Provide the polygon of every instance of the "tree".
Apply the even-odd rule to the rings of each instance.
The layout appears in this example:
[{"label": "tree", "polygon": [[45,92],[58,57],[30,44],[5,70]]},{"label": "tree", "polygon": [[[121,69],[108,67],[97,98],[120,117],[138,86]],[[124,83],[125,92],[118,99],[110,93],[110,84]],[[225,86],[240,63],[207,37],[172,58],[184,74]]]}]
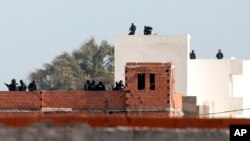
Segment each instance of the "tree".
[{"label": "tree", "polygon": [[71,56],[67,53],[62,53],[64,54],[60,55],[53,60],[52,64],[45,64],[45,69],[39,69],[34,72],[30,74],[30,79],[35,80],[36,80],[38,85],[40,89],[57,90],[64,89],[71,90],[80,89],[83,87],[84,79],[84,74],[79,65],[76,61],[73,56]]},{"label": "tree", "polygon": [[30,72],[29,79],[32,80],[36,80],[37,84],[40,89],[47,90],[58,90],[63,89],[74,90],[83,88],[84,83],[87,79],[99,81],[103,81],[107,86],[111,86],[113,84],[114,80],[113,74],[114,70],[114,48],[107,43],[106,41],[102,41],[100,45],[98,46],[93,38],[92,38],[81,45],[80,49],[76,50],[71,54],[67,53],[66,52],[56,57],[50,64],[48,63],[44,65],[44,69],[38,69],[31,73]]},{"label": "tree", "polygon": [[80,66],[82,70],[84,70],[87,76],[91,79],[95,80],[102,81],[107,85],[111,86],[113,84],[114,80],[114,48],[105,41],[102,41],[100,45],[98,46],[93,38],[81,45],[80,49],[73,51],[73,55]]}]

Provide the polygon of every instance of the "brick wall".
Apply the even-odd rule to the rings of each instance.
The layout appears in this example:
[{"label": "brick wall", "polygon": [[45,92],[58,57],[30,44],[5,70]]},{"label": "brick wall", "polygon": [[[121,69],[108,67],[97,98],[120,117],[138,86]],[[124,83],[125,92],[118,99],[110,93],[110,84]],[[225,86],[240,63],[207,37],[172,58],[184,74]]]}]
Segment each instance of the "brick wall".
[{"label": "brick wall", "polygon": [[126,106],[126,95],[125,91],[112,91],[107,95],[108,97],[108,102],[107,100],[109,110],[120,110],[124,111]]},{"label": "brick wall", "polygon": [[40,109],[41,107],[41,96],[42,96],[40,92],[18,92],[18,91],[12,92],[0,91],[0,109]]},{"label": "brick wall", "polygon": [[69,108],[87,110],[106,110],[110,109],[119,110],[125,109],[125,93],[121,91],[47,91],[43,92],[43,107],[58,108]]},{"label": "brick wall", "polygon": [[40,110],[42,108],[69,108],[83,110],[125,110],[125,103],[126,99],[124,91],[46,91],[28,92],[16,91],[10,92],[4,91],[0,91],[0,109],[4,110],[17,109],[23,110],[25,109],[29,110],[36,109]]},{"label": "brick wall", "polygon": [[58,108],[68,108],[87,109],[103,109],[104,107],[104,103],[105,93],[103,92],[95,91],[87,91],[89,92],[81,91],[44,91],[43,94],[43,107]]},{"label": "brick wall", "polygon": [[[181,113],[182,107],[182,95],[179,93],[175,91],[175,79],[174,75],[175,71],[171,63],[141,63],[131,62],[126,64],[125,73],[126,86],[126,90],[128,91],[126,95],[127,101],[126,100],[127,108],[127,109],[132,111],[135,110],[142,110],[140,109],[149,110],[166,110],[168,107],[170,111],[172,109],[178,109]],[[137,76],[141,74],[145,74],[145,88],[141,90],[138,90],[138,85],[139,81]],[[150,75],[154,73],[154,83],[155,87],[154,90],[150,89],[150,85],[152,84],[150,81]]]}]

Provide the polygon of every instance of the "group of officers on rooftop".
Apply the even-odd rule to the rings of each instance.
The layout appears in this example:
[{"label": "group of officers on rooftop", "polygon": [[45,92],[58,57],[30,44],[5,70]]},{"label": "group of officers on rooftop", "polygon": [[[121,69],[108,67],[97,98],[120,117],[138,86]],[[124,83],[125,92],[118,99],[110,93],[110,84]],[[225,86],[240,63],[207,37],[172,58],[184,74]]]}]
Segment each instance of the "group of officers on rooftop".
[{"label": "group of officers on rooftop", "polygon": [[[37,85],[34,79],[29,85],[28,86],[28,87],[27,86],[23,81],[24,80],[20,80],[20,86],[18,83],[17,84],[15,79],[12,79],[10,84],[3,83],[8,87],[9,91],[25,91],[27,90],[27,87],[30,92],[31,91],[36,91],[37,89]],[[105,91],[106,89],[104,83],[101,81],[100,80],[98,84],[96,84],[95,80],[91,80],[93,81],[91,83],[88,79],[84,85],[84,90],[87,91]],[[125,87],[122,80],[118,81],[120,82],[116,81],[114,87],[113,85],[112,90],[123,90]]]},{"label": "group of officers on rooftop", "polygon": [[[104,84],[102,81],[98,81],[100,82],[97,84],[96,84],[95,80],[91,80],[93,81],[91,83],[90,80],[87,80],[85,84],[84,85],[84,90],[87,91],[105,91],[106,89]],[[116,81],[114,87],[113,85],[112,90],[123,90],[125,87],[122,80],[118,81],[120,82]]]},{"label": "group of officers on rooftop", "polygon": [[30,91],[36,91],[37,89],[37,85],[34,79],[28,86],[27,88],[27,85],[22,81],[24,80],[20,80],[20,86],[17,82],[16,84],[16,80],[14,79],[12,79],[10,84],[3,83],[8,87],[9,91],[26,91],[28,87],[29,92]]},{"label": "group of officers on rooftop", "polygon": [[[223,57],[223,54],[219,48],[217,55],[216,53],[216,58],[219,59],[223,59],[224,55]],[[196,55],[193,49],[189,55],[190,59],[196,59]]]},{"label": "group of officers on rooftop", "polygon": [[[153,28],[149,26],[144,26],[144,35],[151,35]],[[135,35],[136,27],[134,24],[135,23],[132,23],[129,29],[129,34],[127,35]]]},{"label": "group of officers on rooftop", "polygon": [[[144,26],[144,35],[151,35],[152,30],[153,28],[149,26]],[[135,23],[132,23],[129,29],[129,34],[127,35],[135,35],[136,27],[134,24]],[[219,48],[217,55],[216,53],[216,58],[219,59],[223,59],[224,55],[223,57],[223,54]],[[190,59],[196,59],[196,55],[193,49],[192,52],[188,55],[190,55]]]}]

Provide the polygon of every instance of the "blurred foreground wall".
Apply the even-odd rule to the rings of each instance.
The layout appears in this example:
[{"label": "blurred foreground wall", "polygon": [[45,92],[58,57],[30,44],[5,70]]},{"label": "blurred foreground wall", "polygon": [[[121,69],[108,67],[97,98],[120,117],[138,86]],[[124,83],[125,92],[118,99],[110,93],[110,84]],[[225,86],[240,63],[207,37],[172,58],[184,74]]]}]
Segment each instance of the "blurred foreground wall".
[{"label": "blurred foreground wall", "polygon": [[127,127],[107,128],[92,128],[84,124],[69,124],[62,126],[53,126],[52,122],[46,121],[47,122],[43,122],[37,123],[33,125],[23,128],[11,128],[3,126],[0,127],[0,141],[107,141],[150,141],[154,140],[155,141],[164,141],[162,140],[178,141],[229,141],[229,131],[226,129],[175,129],[153,128],[131,128]]}]

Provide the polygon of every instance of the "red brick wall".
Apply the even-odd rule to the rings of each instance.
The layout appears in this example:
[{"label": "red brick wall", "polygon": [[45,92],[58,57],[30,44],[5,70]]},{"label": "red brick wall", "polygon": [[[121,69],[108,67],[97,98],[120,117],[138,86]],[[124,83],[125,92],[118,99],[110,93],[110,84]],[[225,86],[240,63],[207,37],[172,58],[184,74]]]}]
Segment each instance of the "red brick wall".
[{"label": "red brick wall", "polygon": [[68,108],[91,109],[103,109],[104,107],[104,98],[105,93],[96,91],[87,91],[89,92],[81,91],[44,91],[43,94],[43,107],[58,108]]},{"label": "red brick wall", "polygon": [[[174,72],[176,71],[171,68],[172,63],[140,63],[132,62],[126,64],[125,74],[126,80],[126,90],[130,91],[126,94],[127,99],[126,104],[127,104],[127,108],[131,109],[142,108],[167,108],[171,106],[172,108],[176,108],[180,110],[182,109],[181,102],[182,104],[182,99],[181,94],[175,92],[175,81]],[[143,90],[138,90],[137,86],[138,80],[137,75],[140,73],[145,73],[145,89]],[[150,90],[150,73],[154,73],[155,75],[155,90]]]},{"label": "red brick wall", "polygon": [[[133,108],[161,108],[168,107],[171,105],[167,101],[167,95],[163,92],[159,92],[157,93],[153,91],[149,91],[145,92],[141,91],[134,91],[134,93],[125,93],[125,91],[43,91],[39,92],[0,92],[0,109],[40,109],[41,107],[46,108],[71,108],[76,109],[95,110],[124,110],[128,107]],[[181,110],[181,94],[176,93],[173,96],[175,104],[171,103],[171,104]]]},{"label": "red brick wall", "polygon": [[146,92],[139,92],[137,91],[133,93],[127,93],[126,98],[127,96],[127,100],[126,103],[128,108],[165,108],[170,106],[170,105],[167,101],[166,95],[163,93],[150,92],[144,93]]},{"label": "red brick wall", "polygon": [[13,92],[5,91],[0,91],[0,109],[39,109],[43,107],[44,108],[68,108],[88,110],[124,110],[126,105],[125,102],[126,101],[125,92],[119,91],[51,91],[25,92],[17,91]]},{"label": "red brick wall", "polygon": [[125,109],[125,93],[120,91],[44,91],[43,94],[43,107],[58,108],[72,108],[76,109],[93,110],[102,110],[115,109],[113,110],[120,109]]},{"label": "red brick wall", "polygon": [[126,95],[124,91],[123,92],[119,91],[113,91],[109,93],[108,98],[108,107],[109,109],[118,110],[125,110],[126,104]]},{"label": "red brick wall", "polygon": [[0,91],[0,109],[34,109],[41,108],[41,96],[40,92],[22,92],[14,91],[12,92]]}]

